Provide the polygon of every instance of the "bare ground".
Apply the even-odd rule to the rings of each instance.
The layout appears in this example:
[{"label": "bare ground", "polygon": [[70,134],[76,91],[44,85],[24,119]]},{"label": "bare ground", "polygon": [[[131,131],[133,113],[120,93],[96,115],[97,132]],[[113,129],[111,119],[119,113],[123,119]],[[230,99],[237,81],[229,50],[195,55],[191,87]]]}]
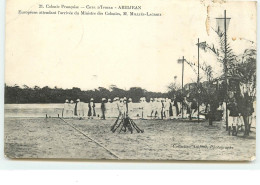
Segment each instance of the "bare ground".
[{"label": "bare ground", "polygon": [[[249,137],[243,137],[242,131],[237,136],[229,136],[223,127],[221,122],[214,122],[214,126],[208,126],[208,122],[192,122],[176,120],[135,120],[135,123],[144,130],[144,134],[135,132],[132,134],[129,132],[111,133],[110,128],[115,119],[103,120],[88,120],[66,119],[65,121],[71,124],[83,133],[83,134],[61,120],[57,118],[5,118],[5,153],[8,158],[49,158],[72,159],[119,159],[108,152],[111,151],[121,159],[156,160],[221,160],[246,161],[254,159],[256,147],[256,135],[254,127]],[[84,133],[92,138],[109,150],[103,148],[95,142],[83,135]]]}]

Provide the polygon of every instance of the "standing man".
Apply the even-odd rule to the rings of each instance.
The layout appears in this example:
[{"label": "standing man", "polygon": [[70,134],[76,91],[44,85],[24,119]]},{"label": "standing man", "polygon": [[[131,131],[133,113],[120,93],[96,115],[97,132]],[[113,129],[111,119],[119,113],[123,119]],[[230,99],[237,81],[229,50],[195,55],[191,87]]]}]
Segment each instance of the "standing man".
[{"label": "standing man", "polygon": [[79,100],[78,98],[75,106],[75,114],[80,120],[83,119],[84,115],[84,111],[83,102],[80,102],[80,98]]},{"label": "standing man", "polygon": [[114,117],[118,117],[120,115],[119,104],[119,97],[115,97],[113,100],[112,107],[112,113],[113,111],[112,116]]},{"label": "standing man", "polygon": [[171,104],[172,104],[172,115],[173,113],[172,117],[173,119],[177,119],[178,113],[179,115],[178,110],[178,106],[175,94],[174,97]]},{"label": "standing man", "polygon": [[108,99],[108,100],[106,104],[106,111],[107,117],[112,117],[112,104],[111,99]]},{"label": "standing man", "polygon": [[102,114],[101,119],[105,120],[106,104],[105,106],[105,104],[106,98],[102,98],[101,108]]},{"label": "standing man", "polygon": [[123,104],[122,111],[124,118],[126,118],[128,114],[128,104],[127,99],[125,96],[123,99]]},{"label": "standing man", "polygon": [[161,99],[159,98],[157,98],[156,105],[156,113],[155,117],[158,119],[162,118],[161,117],[161,105],[162,107],[161,103]]},{"label": "standing man", "polygon": [[151,119],[155,118],[155,111],[156,113],[155,106],[154,99],[152,98],[150,98],[150,117]]},{"label": "standing man", "polygon": [[139,103],[140,106],[139,107],[140,111],[141,109],[140,114],[140,118],[143,119],[143,108],[144,110],[143,103],[143,97],[141,97]]},{"label": "standing man", "polygon": [[118,104],[120,114],[123,115],[124,109],[123,111],[124,104],[123,100],[124,102],[124,98],[120,98]]},{"label": "standing man", "polygon": [[91,98],[89,103],[88,106],[88,118],[91,119],[89,118],[94,119],[92,118],[96,116],[95,107],[94,99],[92,98]]},{"label": "standing man", "polygon": [[229,136],[231,131],[232,129],[232,134],[233,136],[237,135],[237,131],[238,119],[239,115],[238,106],[236,101],[234,97],[230,100],[232,101],[227,105],[228,110],[229,109],[228,126],[228,130]]},{"label": "standing man", "polygon": [[147,102],[145,97],[144,96],[142,100],[143,114],[143,119],[147,119],[147,117],[149,113],[148,114],[149,110],[149,104]]},{"label": "standing man", "polygon": [[128,100],[128,115],[131,119],[133,115],[133,105],[132,100],[130,97]]},{"label": "standing man", "polygon": [[190,118],[190,119],[198,117],[197,116],[196,114],[195,114],[197,110],[197,103],[195,99],[196,98],[193,98],[191,104]]},{"label": "standing man", "polygon": [[64,105],[64,107],[62,113],[62,117],[68,117],[69,115],[69,101],[70,100],[66,99]]},{"label": "standing man", "polygon": [[71,100],[69,106],[69,117],[73,117],[74,115],[74,106],[75,108],[74,102],[75,101]]},{"label": "standing man", "polygon": [[170,112],[171,100],[167,98],[165,100],[165,112],[164,110],[165,114],[165,118],[168,119],[170,118],[170,114],[169,110]]},{"label": "standing man", "polygon": [[183,118],[187,118],[187,114],[188,110],[189,106],[188,108],[189,104],[187,100],[187,98],[188,97],[184,96],[183,103]]},{"label": "standing man", "polygon": [[161,105],[160,109],[161,119],[164,119],[165,114],[164,109],[165,111],[165,107],[164,98],[161,98]]}]

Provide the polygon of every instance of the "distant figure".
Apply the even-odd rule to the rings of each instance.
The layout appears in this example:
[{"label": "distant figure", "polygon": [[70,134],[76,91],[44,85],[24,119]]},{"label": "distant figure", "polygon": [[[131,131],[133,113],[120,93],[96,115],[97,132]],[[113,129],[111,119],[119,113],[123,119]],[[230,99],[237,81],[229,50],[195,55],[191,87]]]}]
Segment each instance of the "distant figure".
[{"label": "distant figure", "polygon": [[[219,105],[217,109],[219,111],[224,111],[224,107],[223,102],[219,102]],[[223,118],[222,117],[222,119],[223,119]]]},{"label": "distant figure", "polygon": [[118,117],[120,115],[119,104],[119,97],[115,97],[113,100],[112,107],[112,117]]},{"label": "distant figure", "polygon": [[127,99],[125,96],[123,99],[123,104],[122,111],[124,118],[126,118],[128,113],[128,106]]},{"label": "distant figure", "polygon": [[123,108],[124,104],[123,103],[124,99],[122,98],[120,98],[118,103],[118,107],[119,109],[120,115],[123,115]]},{"label": "distant figure", "polygon": [[197,112],[197,103],[195,99],[194,97],[191,103],[191,113],[190,120],[192,118],[196,118],[198,116],[196,112]]},{"label": "distant figure", "polygon": [[171,103],[172,107],[172,119],[177,119],[178,113],[178,105],[176,100],[176,96],[175,95]]},{"label": "distant figure", "polygon": [[230,113],[229,112],[228,126],[228,130],[229,136],[232,129],[232,136],[237,135],[237,131],[238,119],[239,115],[238,106],[235,100],[235,98],[232,98],[230,103],[228,104],[227,108],[229,109]]},{"label": "distant figure", "polygon": [[88,118],[91,119],[89,118],[94,119],[92,118],[96,116],[95,107],[94,99],[92,98],[91,98],[89,103],[88,106]]},{"label": "distant figure", "polygon": [[75,108],[74,102],[75,101],[71,100],[69,106],[69,117],[73,117],[74,115],[74,106]]},{"label": "distant figure", "polygon": [[165,119],[169,119],[170,118],[170,114],[171,100],[167,98],[165,100],[165,107],[164,105],[165,108],[164,113]]},{"label": "distant figure", "polygon": [[165,107],[165,102],[164,98],[161,98],[161,105],[160,109],[161,119],[164,119],[165,115],[165,111],[164,113]]},{"label": "distant figure", "polygon": [[62,113],[62,117],[69,117],[69,101],[70,100],[66,99],[64,105],[64,107]]},{"label": "distant figure", "polygon": [[147,102],[145,97],[144,96],[142,100],[143,114],[143,119],[147,119],[149,114],[150,117],[150,115],[149,108],[150,110],[149,106],[150,107],[148,103],[149,102]]},{"label": "distant figure", "polygon": [[127,112],[129,117],[132,117],[133,115],[133,105],[132,100],[130,97],[128,100],[128,112]]},{"label": "distant figure", "polygon": [[153,119],[155,118],[156,108],[156,104],[155,106],[154,99],[152,98],[150,98],[150,104],[149,102],[150,106],[150,118]]},{"label": "distant figure", "polygon": [[223,102],[223,121],[226,122],[227,114],[227,107],[225,106],[227,106],[226,102]]},{"label": "distant figure", "polygon": [[161,119],[161,106],[162,108],[161,99],[159,98],[157,98],[156,105],[156,117],[157,119]]},{"label": "distant figure", "polygon": [[106,98],[102,98],[101,108],[102,114],[101,119],[105,120],[106,106],[105,104]]},{"label": "distant figure", "polygon": [[[144,106],[143,108],[143,104],[142,100],[143,102],[143,97],[141,97],[139,101],[139,109],[141,110],[140,113],[140,118],[143,119],[143,112]],[[138,110],[138,112],[139,112],[139,111]]]},{"label": "distant figure", "polygon": [[[187,118],[187,114],[189,107],[188,108],[189,104],[187,100],[187,98],[188,97],[184,96],[183,103],[183,118]],[[192,114],[192,113],[191,112],[191,114]]]},{"label": "distant figure", "polygon": [[76,116],[80,119],[82,119],[84,116],[84,110],[83,103],[79,101],[81,100],[79,99],[77,99],[75,106],[75,112],[74,112]]},{"label": "distant figure", "polygon": [[107,117],[112,117],[112,103],[111,99],[108,99],[108,100],[105,106],[106,106],[106,111]]},{"label": "distant figure", "polygon": [[200,110],[199,117],[201,119],[206,119],[207,110],[205,109],[207,108],[205,104],[206,103],[202,103],[200,106]]}]

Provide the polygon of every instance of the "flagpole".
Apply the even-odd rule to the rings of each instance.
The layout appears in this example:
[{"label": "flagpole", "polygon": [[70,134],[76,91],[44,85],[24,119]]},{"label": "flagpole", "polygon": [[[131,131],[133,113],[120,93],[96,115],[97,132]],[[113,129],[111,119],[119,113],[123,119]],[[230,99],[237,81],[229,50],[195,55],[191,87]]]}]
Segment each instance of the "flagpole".
[{"label": "flagpole", "polygon": [[198,40],[198,73],[197,86],[198,90],[197,88],[198,97],[198,101],[197,99],[198,105],[197,104],[198,115],[198,124],[199,122],[199,47],[200,43],[199,42],[199,37]]},{"label": "flagpole", "polygon": [[[182,98],[183,98],[183,94],[184,92],[183,87],[184,73],[184,57],[183,55],[182,64]],[[183,100],[182,101],[182,120],[183,118]]]},{"label": "flagpole", "polygon": [[224,63],[225,67],[225,74],[226,90],[226,132],[228,129],[228,113],[227,108],[228,92],[228,86],[227,71],[227,37],[226,30],[227,32],[226,27],[226,10],[224,10],[224,30],[225,34],[224,32],[225,36],[224,34],[225,38],[225,59]]}]

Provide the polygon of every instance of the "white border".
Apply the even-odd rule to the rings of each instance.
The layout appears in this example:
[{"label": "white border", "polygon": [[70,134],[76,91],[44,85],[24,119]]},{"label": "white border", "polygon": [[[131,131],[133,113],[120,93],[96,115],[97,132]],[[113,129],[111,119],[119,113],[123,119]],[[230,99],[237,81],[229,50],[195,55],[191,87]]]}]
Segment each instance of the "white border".
[{"label": "white border", "polygon": [[[259,152],[260,149],[259,144],[259,137],[257,137],[257,145],[256,159],[254,162],[246,163],[210,163],[190,162],[186,163],[182,162],[162,162],[164,163],[156,162],[152,163],[140,162],[126,162],[128,163],[120,162],[113,163],[111,162],[93,162],[71,161],[47,161],[49,160],[42,161],[32,160],[34,161],[24,160],[10,160],[4,157],[4,90],[4,43],[5,37],[4,33],[5,19],[5,0],[0,0],[0,169],[11,170],[81,170],[85,169],[90,170],[110,170],[114,169],[123,170],[161,170],[159,169],[168,170],[193,170],[197,169],[204,170],[224,170],[231,170],[260,169],[260,165]],[[258,63],[257,74],[257,83],[260,82],[259,65],[260,58],[259,53],[259,46],[257,59]],[[258,14],[257,41],[259,44],[259,12]],[[260,101],[257,101],[257,114],[260,115]],[[131,183],[135,183],[132,176],[130,177],[123,182],[130,181],[134,181]],[[260,97],[260,87],[258,84],[257,93],[257,97]],[[260,133],[259,126],[257,127],[257,133]],[[259,3],[258,1],[257,9],[259,9]],[[260,118],[257,115],[257,122]],[[213,180],[208,183],[212,184]],[[1,181],[1,174],[0,176],[0,183]],[[243,176],[241,173],[241,179]]]}]

